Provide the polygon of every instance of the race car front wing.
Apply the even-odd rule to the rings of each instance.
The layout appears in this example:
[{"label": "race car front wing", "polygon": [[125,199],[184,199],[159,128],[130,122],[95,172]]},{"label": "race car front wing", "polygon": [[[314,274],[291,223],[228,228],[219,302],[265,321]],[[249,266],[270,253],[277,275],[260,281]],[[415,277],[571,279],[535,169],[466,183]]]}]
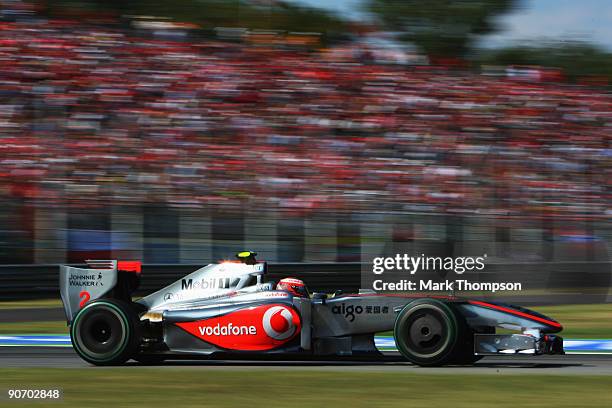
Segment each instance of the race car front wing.
[{"label": "race car front wing", "polygon": [[563,347],[563,341],[562,337],[554,335],[546,334],[538,336],[531,334],[475,334],[474,341],[474,351],[476,355],[498,355],[527,354],[532,355],[555,354],[565,354]]}]

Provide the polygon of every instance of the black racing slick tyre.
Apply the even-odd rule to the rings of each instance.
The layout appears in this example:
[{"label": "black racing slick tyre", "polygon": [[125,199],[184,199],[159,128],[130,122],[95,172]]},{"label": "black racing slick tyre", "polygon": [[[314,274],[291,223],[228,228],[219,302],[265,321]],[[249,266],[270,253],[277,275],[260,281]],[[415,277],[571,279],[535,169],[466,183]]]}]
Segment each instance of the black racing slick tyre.
[{"label": "black racing slick tyre", "polygon": [[140,331],[137,313],[132,309],[128,303],[112,299],[102,299],[87,304],[78,312],[73,321],[70,330],[72,344],[74,349],[81,358],[94,365],[117,365],[125,363],[136,351],[140,341]]},{"label": "black racing slick tyre", "polygon": [[426,298],[413,301],[405,306],[398,315],[394,327],[394,338],[399,351],[408,361],[421,366],[435,366],[449,364],[453,364],[460,353],[459,349],[463,348],[459,341],[462,323],[453,309],[452,306],[439,300]]}]

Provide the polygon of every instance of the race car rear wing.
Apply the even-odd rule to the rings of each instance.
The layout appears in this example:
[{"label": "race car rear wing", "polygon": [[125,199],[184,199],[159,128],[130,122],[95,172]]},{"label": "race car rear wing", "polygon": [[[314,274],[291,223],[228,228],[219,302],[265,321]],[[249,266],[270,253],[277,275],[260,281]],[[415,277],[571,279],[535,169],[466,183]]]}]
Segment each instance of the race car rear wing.
[{"label": "race car rear wing", "polygon": [[138,286],[141,272],[141,263],[137,261],[93,260],[87,260],[87,268],[74,267],[65,265],[60,266],[59,284],[61,296],[68,324],[70,324],[76,314],[83,306],[89,302],[102,297],[131,301],[131,295]]}]

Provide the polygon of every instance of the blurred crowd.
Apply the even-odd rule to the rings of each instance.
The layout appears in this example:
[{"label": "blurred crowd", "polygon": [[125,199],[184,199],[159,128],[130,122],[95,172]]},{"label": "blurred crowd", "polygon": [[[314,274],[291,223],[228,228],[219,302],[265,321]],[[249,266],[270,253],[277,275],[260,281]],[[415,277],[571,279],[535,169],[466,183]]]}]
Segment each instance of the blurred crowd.
[{"label": "blurred crowd", "polygon": [[344,44],[314,51],[209,40],[168,40],[140,34],[126,29],[89,25],[75,21],[41,20],[34,22],[0,22],[0,199],[23,199],[50,206],[133,205],[149,203],[198,208],[284,210],[299,215],[322,211],[399,211],[531,217],[606,218],[610,216],[612,101],[609,89],[480,74],[473,71],[427,65],[411,66],[378,63],[361,45]]}]

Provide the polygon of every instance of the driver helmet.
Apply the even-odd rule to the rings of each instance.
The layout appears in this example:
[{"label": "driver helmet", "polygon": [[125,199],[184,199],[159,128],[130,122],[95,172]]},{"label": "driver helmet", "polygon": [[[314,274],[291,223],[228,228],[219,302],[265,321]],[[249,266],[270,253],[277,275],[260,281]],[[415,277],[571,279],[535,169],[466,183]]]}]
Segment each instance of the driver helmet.
[{"label": "driver helmet", "polygon": [[309,293],[307,288],[305,284],[302,280],[294,278],[285,278],[280,280],[276,286],[276,290],[281,290],[286,291],[297,297],[309,297]]}]

